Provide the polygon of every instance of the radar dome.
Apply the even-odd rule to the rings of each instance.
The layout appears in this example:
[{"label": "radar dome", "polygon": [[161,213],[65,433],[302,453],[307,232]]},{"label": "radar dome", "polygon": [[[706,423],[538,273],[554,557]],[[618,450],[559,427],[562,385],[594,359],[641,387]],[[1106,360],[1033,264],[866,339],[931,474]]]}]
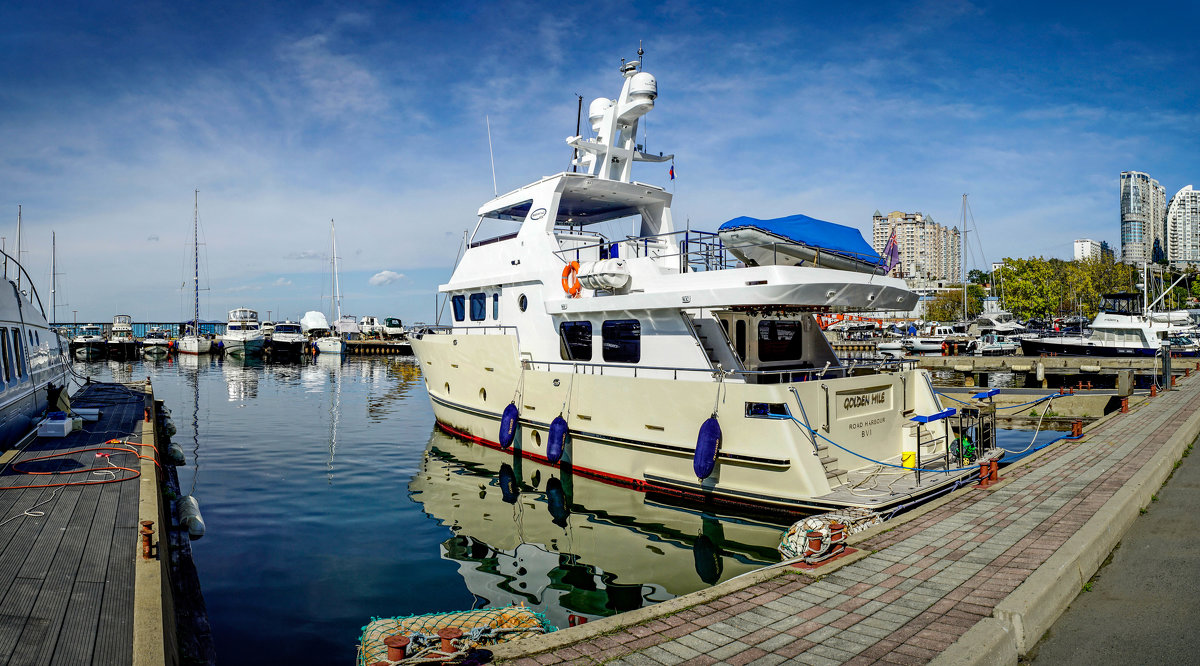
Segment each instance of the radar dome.
[{"label": "radar dome", "polygon": [[629,93],[631,98],[644,97],[653,100],[657,98],[657,85],[655,77],[651,74],[647,72],[640,72],[633,76],[630,82],[630,88]]},{"label": "radar dome", "polygon": [[589,120],[594,124],[603,118],[605,112],[613,105],[613,101],[607,98],[596,98],[589,104]]}]

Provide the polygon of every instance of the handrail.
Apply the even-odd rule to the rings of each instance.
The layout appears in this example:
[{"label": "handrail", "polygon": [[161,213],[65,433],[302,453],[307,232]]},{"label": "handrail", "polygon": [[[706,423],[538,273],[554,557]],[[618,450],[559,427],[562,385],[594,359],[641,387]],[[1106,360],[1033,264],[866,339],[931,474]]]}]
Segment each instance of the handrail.
[{"label": "handrail", "polygon": [[10,261],[17,266],[19,273],[24,275],[28,284],[32,298],[29,299],[31,304],[35,302],[42,314],[43,318],[46,318],[45,310],[33,281],[29,274],[16,258],[14,258],[6,252],[0,250],[0,255],[3,255],[5,266],[5,279],[8,279],[7,272],[7,266]]},{"label": "handrail", "polygon": [[739,375],[744,378],[803,374],[808,375],[811,380],[814,376],[820,378],[827,374],[836,373],[848,373],[852,368],[876,368],[884,370],[894,368],[901,371],[906,366],[915,367],[917,361],[906,359],[887,359],[856,364],[852,366],[766,370],[716,370],[709,368],[698,368],[671,366],[631,365],[607,363],[591,363],[575,361],[541,360],[532,360],[531,365],[544,364],[548,366],[572,366],[580,368],[621,369],[644,370],[701,373],[713,376],[721,375],[726,376]]}]

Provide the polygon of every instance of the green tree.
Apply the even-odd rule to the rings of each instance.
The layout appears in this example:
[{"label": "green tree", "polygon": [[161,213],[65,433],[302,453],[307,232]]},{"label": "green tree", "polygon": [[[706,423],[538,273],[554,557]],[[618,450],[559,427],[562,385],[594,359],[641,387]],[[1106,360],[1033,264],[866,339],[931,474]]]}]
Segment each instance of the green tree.
[{"label": "green tree", "polygon": [[972,284],[981,285],[985,285],[990,284],[990,278],[989,274],[979,269],[973,269],[968,272],[967,281]]}]

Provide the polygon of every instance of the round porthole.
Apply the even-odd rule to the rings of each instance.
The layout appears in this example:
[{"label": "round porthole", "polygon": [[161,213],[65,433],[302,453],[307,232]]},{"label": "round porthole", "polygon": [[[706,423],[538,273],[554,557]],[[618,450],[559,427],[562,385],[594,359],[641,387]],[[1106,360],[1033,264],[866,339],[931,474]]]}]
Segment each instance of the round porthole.
[{"label": "round porthole", "polygon": [[526,311],[528,304],[527,298],[525,294],[520,294],[518,298],[518,306],[521,312]]},{"label": "round porthole", "polygon": [[487,396],[485,388],[481,388],[479,392],[479,394],[481,401],[486,402]]},{"label": "round porthole", "polygon": [[532,434],[533,442],[536,447],[541,447],[541,437],[539,432],[535,430]]}]

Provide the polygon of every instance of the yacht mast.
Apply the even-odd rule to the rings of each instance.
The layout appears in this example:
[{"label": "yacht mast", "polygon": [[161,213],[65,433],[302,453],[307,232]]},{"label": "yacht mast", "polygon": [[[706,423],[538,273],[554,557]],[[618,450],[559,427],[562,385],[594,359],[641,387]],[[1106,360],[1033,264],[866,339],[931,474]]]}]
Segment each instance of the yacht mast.
[{"label": "yacht mast", "polygon": [[57,322],[56,299],[56,239],[55,232],[52,231],[52,263],[50,295],[51,297],[51,323]]},{"label": "yacht mast", "polygon": [[962,291],[963,299],[962,303],[963,319],[964,323],[968,320],[967,309],[967,270],[966,266],[967,238],[967,195],[965,192],[962,196],[963,203],[962,208],[962,248],[960,254],[960,265],[962,280]]},{"label": "yacht mast", "polygon": [[332,282],[333,294],[331,304],[334,310],[334,315],[335,327],[340,325],[341,314],[340,305],[340,297],[337,266],[336,236],[335,231],[334,220],[331,218],[332,261]]},{"label": "yacht mast", "polygon": [[199,315],[198,260],[198,188],[194,192],[194,226],[193,230],[194,234],[193,242],[194,250],[194,307],[193,334],[199,338],[200,332]]},{"label": "yacht mast", "polygon": [[16,239],[17,251],[16,257],[17,269],[17,288],[18,294],[21,290],[21,275],[22,271],[20,262],[21,260],[21,244],[22,208],[19,204],[18,211],[18,218]]}]

